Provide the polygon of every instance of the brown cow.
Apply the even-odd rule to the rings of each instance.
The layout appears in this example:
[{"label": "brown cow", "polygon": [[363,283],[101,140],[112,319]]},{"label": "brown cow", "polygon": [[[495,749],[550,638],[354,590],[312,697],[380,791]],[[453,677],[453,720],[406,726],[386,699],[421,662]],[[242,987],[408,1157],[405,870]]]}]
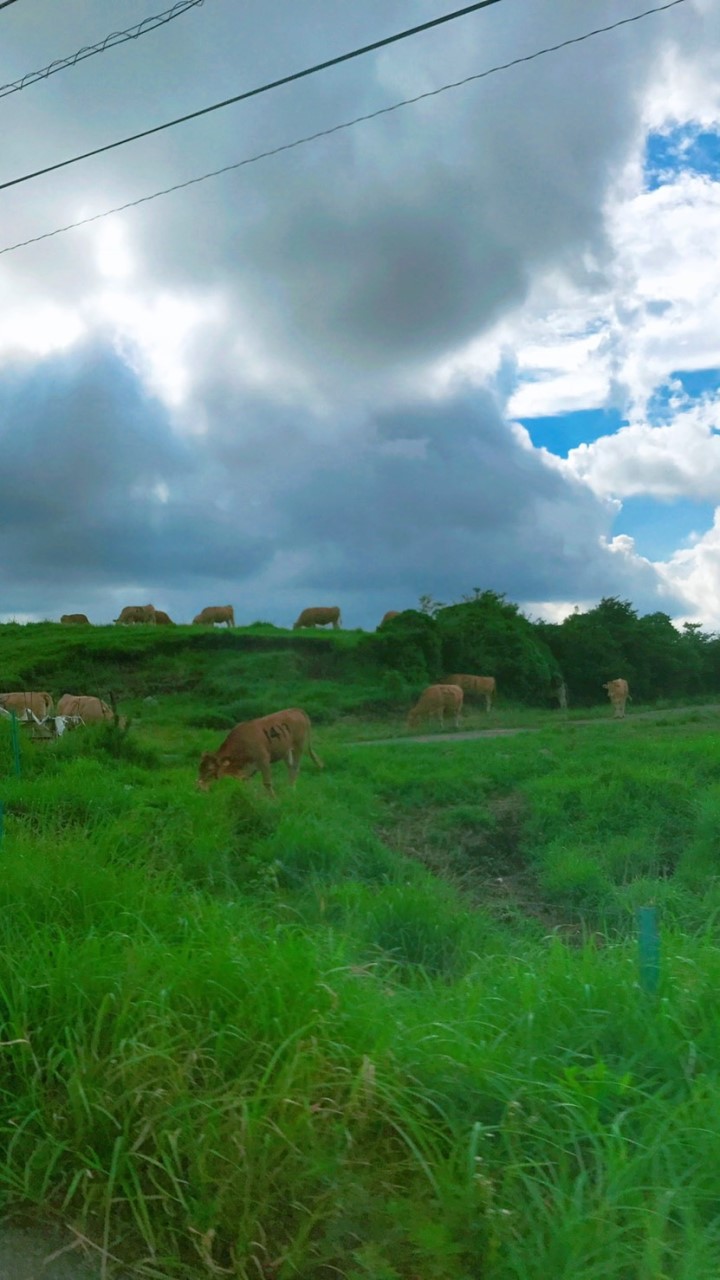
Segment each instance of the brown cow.
[{"label": "brown cow", "polygon": [[487,712],[491,711],[493,700],[496,694],[496,681],[494,676],[479,676],[467,674],[453,674],[446,678],[446,683],[456,685],[463,689],[464,693],[473,695],[484,699]]},{"label": "brown cow", "polygon": [[61,624],[72,625],[90,625],[89,620],[85,614],[81,613],[71,614],[62,615],[60,620]]},{"label": "brown cow", "polygon": [[419,719],[436,715],[438,716],[440,727],[444,728],[444,715],[446,711],[454,716],[455,729],[459,729],[464,697],[462,688],[453,684],[437,684],[428,687],[424,690],[415,706],[411,710],[408,716],[408,727],[413,727]]},{"label": "brown cow", "polygon": [[338,606],[332,607],[311,607],[303,610],[293,625],[293,630],[307,627],[322,626],[332,624],[333,629],[339,629],[341,625],[341,612]]},{"label": "brown cow", "polygon": [[155,612],[155,620],[157,625],[175,625],[173,621],[165,611],[156,609]]},{"label": "brown cow", "polygon": [[19,718],[23,716],[28,708],[38,720],[42,720],[51,712],[53,704],[52,696],[46,692],[9,692],[0,694],[0,706],[10,712],[14,711]]},{"label": "brown cow", "polygon": [[113,621],[121,625],[132,624],[148,623],[155,624],[156,620],[154,607],[150,604],[145,606],[127,606],[123,608],[119,617]]},{"label": "brown cow", "polygon": [[231,605],[226,606],[206,607],[197,615],[193,619],[193,625],[210,625],[226,623],[228,628],[235,627],[234,611]]},{"label": "brown cow", "polygon": [[386,612],[381,620],[379,626],[381,627],[387,622],[398,616],[399,616],[400,611],[391,610]]},{"label": "brown cow", "polygon": [[626,701],[631,698],[627,681],[622,678],[617,678],[606,683],[602,686],[607,692],[614,711],[614,718],[623,718],[625,714]]},{"label": "brown cow", "polygon": [[291,786],[295,785],[303,753],[306,748],[317,767],[323,769],[323,764],[310,745],[310,719],[303,710],[292,708],[236,725],[216,752],[205,752],[201,757],[197,785],[200,790],[208,790],[211,783],[227,776],[247,779],[259,770],[262,776],[263,784],[269,794],[274,795],[270,765],[280,760],[286,761]]}]

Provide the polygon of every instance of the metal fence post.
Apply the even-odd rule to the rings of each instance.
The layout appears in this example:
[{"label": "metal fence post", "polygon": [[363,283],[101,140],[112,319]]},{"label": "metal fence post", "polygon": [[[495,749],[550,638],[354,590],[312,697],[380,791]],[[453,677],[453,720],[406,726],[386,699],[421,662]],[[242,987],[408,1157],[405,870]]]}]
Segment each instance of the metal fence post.
[{"label": "metal fence post", "polygon": [[655,994],[658,988],[660,975],[660,936],[658,922],[658,911],[656,907],[645,906],[638,909],[637,913],[639,932],[639,957],[640,985],[647,994]]}]

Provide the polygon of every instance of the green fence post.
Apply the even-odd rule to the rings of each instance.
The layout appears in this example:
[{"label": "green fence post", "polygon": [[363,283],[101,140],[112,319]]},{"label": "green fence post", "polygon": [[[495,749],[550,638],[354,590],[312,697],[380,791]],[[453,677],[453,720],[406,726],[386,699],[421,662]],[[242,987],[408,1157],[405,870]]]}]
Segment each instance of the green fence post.
[{"label": "green fence post", "polygon": [[11,736],[15,773],[18,778],[21,774],[21,766],[19,740],[18,723],[16,714],[13,710],[11,713]]},{"label": "green fence post", "polygon": [[660,936],[658,922],[658,911],[656,907],[640,907],[637,912],[639,932],[639,955],[640,985],[647,994],[655,994],[658,988],[660,973]]}]

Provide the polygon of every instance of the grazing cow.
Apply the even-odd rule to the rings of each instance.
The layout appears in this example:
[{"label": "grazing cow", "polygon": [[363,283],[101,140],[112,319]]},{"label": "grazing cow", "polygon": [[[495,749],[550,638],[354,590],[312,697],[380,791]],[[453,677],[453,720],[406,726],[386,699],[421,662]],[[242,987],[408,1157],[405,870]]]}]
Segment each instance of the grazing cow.
[{"label": "grazing cow", "polygon": [[428,687],[424,690],[415,706],[411,710],[408,716],[408,727],[413,727],[419,719],[437,715],[442,729],[444,726],[444,716],[446,711],[453,716],[455,728],[459,729],[464,697],[462,688],[454,684],[436,684]]},{"label": "grazing cow", "polygon": [[231,605],[226,606],[206,607],[197,615],[193,619],[193,625],[210,625],[226,623],[228,628],[235,627],[234,611]]},{"label": "grazing cow", "polygon": [[379,625],[381,627],[387,622],[398,616],[399,616],[400,611],[390,610],[385,613]]},{"label": "grazing cow", "polygon": [[607,692],[614,711],[614,718],[623,718],[625,714],[626,701],[631,698],[627,681],[622,678],[617,678],[606,683],[602,686]]},{"label": "grazing cow", "polygon": [[89,620],[85,614],[81,613],[71,614],[62,615],[60,620],[61,624],[72,625],[90,625]]},{"label": "grazing cow", "polygon": [[260,770],[266,791],[274,796],[270,765],[280,760],[286,761],[291,786],[295,785],[303,753],[306,747],[317,768],[323,768],[323,764],[313,750],[310,741],[310,719],[303,710],[292,708],[236,725],[216,752],[205,752],[201,757],[197,785],[200,790],[207,791],[211,783],[227,776],[246,779]]},{"label": "grazing cow", "polygon": [[484,699],[487,712],[491,711],[493,700],[496,694],[496,681],[494,676],[479,676],[468,674],[452,674],[445,679],[447,684],[459,686],[465,694],[470,694]]},{"label": "grazing cow", "polygon": [[293,630],[297,629],[332,624],[333,629],[339,629],[341,625],[341,612],[338,606],[332,607],[311,607],[303,610],[293,625]]},{"label": "grazing cow", "polygon": [[98,697],[86,695],[72,695],[67,693],[62,695],[57,704],[56,715],[63,716],[80,717],[86,723],[105,721],[113,722],[115,718],[115,714],[110,706]]},{"label": "grazing cow", "polygon": [[175,625],[173,621],[165,611],[155,609],[155,617],[156,625]]},{"label": "grazing cow", "polygon": [[123,608],[119,617],[113,621],[121,625],[147,623],[155,624],[156,620],[155,611],[154,607],[150,604],[143,606],[127,606]]},{"label": "grazing cow", "polygon": [[9,692],[0,694],[0,706],[10,712],[15,712],[18,717],[22,716],[28,708],[38,720],[42,720],[52,711],[53,701],[51,695],[46,692]]}]

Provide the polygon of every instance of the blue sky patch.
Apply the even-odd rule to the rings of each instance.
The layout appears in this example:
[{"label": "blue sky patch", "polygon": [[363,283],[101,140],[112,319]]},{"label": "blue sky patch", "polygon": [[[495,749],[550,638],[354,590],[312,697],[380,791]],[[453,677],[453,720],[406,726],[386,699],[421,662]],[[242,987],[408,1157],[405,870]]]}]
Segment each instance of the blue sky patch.
[{"label": "blue sky patch", "polygon": [[627,534],[635,539],[637,552],[653,560],[669,558],[677,549],[687,545],[687,540],[692,533],[703,533],[713,525],[714,507],[712,503],[682,499],[666,502],[644,496],[624,498],[622,508],[613,525],[612,535]]},{"label": "blue sky patch", "polygon": [[696,399],[707,393],[716,393],[720,388],[720,367],[700,370],[682,371],[673,371],[667,382],[656,388],[648,403],[647,412],[648,421],[655,425],[668,421],[674,414],[675,410],[670,409],[671,398],[677,394],[676,388],[670,384],[680,383],[683,391],[690,399]]},{"label": "blue sky patch", "polygon": [[554,454],[566,458],[569,451],[583,443],[589,443],[602,436],[613,434],[626,423],[622,416],[617,410],[592,409],[551,416],[518,419],[527,430],[535,447],[544,447]]},{"label": "blue sky patch", "polygon": [[672,181],[679,172],[689,172],[720,180],[720,133],[701,129],[692,125],[683,125],[666,132],[651,132],[646,141],[644,172],[646,189],[653,190]]}]

